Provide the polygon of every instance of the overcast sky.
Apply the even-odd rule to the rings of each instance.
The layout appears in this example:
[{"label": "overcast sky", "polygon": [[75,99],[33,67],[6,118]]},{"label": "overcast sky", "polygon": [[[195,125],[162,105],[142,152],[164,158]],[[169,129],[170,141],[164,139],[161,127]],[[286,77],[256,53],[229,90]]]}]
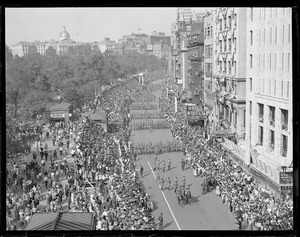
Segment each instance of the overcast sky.
[{"label": "overcast sky", "polygon": [[[5,12],[6,42],[9,46],[20,41],[32,41],[37,40],[44,41],[53,39],[58,40],[59,34],[65,25],[71,37],[74,41],[81,42],[103,41],[104,37],[108,37],[116,41],[124,35],[138,32],[139,27],[141,33],[151,34],[152,31],[164,32],[169,36],[171,32],[171,23],[176,21],[177,8],[6,8]],[[205,12],[204,8],[191,8],[197,12]]]}]

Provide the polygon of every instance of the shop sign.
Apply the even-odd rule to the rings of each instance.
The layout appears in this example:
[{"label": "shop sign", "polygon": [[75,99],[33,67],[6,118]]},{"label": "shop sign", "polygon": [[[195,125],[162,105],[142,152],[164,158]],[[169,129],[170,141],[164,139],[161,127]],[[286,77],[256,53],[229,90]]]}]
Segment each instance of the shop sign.
[{"label": "shop sign", "polygon": [[293,172],[280,172],[280,184],[286,185],[287,184],[291,184],[292,186],[293,182]]},{"label": "shop sign", "polygon": [[65,114],[63,113],[51,113],[50,116],[52,118],[64,118],[65,116]]}]

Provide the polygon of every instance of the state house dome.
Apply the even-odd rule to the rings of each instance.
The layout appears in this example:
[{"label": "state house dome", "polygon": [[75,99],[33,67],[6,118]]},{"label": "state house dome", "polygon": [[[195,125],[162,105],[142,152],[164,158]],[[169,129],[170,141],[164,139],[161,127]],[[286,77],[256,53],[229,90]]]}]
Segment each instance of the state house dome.
[{"label": "state house dome", "polygon": [[70,35],[66,30],[65,25],[64,27],[64,31],[60,32],[59,35],[59,39],[60,41],[70,39]]}]

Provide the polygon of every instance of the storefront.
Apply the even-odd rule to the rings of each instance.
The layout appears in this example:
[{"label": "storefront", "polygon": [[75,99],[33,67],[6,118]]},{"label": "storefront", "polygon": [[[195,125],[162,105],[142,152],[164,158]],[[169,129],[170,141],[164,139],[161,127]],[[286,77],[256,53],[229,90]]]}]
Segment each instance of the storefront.
[{"label": "storefront", "polygon": [[62,102],[52,106],[48,109],[49,121],[50,123],[55,122],[64,122],[65,126],[68,123],[72,116],[72,105],[68,103],[64,102]]}]

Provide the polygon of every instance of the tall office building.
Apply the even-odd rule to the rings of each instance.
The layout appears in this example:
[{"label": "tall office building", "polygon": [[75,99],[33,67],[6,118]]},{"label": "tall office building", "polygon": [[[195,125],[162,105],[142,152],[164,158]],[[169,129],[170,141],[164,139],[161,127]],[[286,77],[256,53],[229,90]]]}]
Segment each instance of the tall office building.
[{"label": "tall office building", "polygon": [[214,116],[213,117],[214,126],[217,130],[222,127],[228,130],[229,133],[234,134],[240,139],[245,138],[245,129],[246,123],[245,116],[246,110],[245,106],[246,102],[246,36],[245,32],[246,28],[246,8],[216,8],[214,12],[215,26],[213,29],[214,37],[213,47],[214,51],[213,72],[213,81],[215,90],[216,102],[213,112]]},{"label": "tall office building", "polygon": [[246,105],[247,109],[246,120],[246,148],[245,159],[246,163],[250,165],[253,170],[258,172],[273,183],[276,187],[280,187],[280,173],[283,167],[288,167],[292,164],[293,158],[293,135],[292,120],[293,116],[292,105],[292,45],[291,22],[292,13],[291,8],[249,8],[247,12],[247,84]]}]

